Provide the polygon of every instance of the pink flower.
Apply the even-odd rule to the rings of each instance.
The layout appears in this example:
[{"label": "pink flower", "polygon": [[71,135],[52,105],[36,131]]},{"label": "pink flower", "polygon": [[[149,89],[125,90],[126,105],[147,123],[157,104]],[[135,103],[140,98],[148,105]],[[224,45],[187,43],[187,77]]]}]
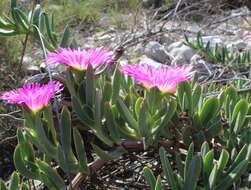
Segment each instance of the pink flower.
[{"label": "pink flower", "polygon": [[91,64],[93,68],[95,68],[99,66],[107,63],[113,60],[113,56],[111,52],[110,53],[107,49],[101,48],[92,48],[84,50],[78,49],[64,48],[60,48],[55,51],[56,52],[51,52],[48,54],[47,63],[49,65],[60,63],[68,66],[74,69],[82,71],[87,69],[88,65]]},{"label": "pink flower", "polygon": [[128,65],[121,66],[120,70],[121,72],[130,76],[138,83],[149,89],[149,88],[156,87],[161,91],[165,93],[175,93],[177,85],[182,82],[187,80],[191,77],[192,73],[191,71],[192,67],[178,66],[163,66],[157,67],[157,68],[147,64],[126,64]]},{"label": "pink flower", "polygon": [[0,99],[4,100],[7,102],[11,104],[15,104],[24,105],[28,107],[33,113],[35,113],[48,105],[50,100],[54,95],[54,91],[57,94],[63,90],[62,84],[58,82],[54,83],[52,82],[47,83],[49,84],[41,84],[37,83],[31,84],[26,84],[22,87],[15,90],[8,91],[1,94]]}]

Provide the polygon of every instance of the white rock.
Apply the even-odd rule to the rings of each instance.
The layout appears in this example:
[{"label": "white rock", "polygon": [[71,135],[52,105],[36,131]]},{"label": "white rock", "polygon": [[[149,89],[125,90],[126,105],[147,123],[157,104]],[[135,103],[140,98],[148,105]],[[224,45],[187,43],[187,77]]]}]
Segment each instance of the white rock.
[{"label": "white rock", "polygon": [[191,58],[196,52],[196,51],[189,47],[183,44],[183,42],[176,42],[167,47],[168,52],[169,50],[170,55],[174,57],[176,61],[176,63],[181,64],[189,64]]},{"label": "white rock", "polygon": [[137,63],[142,64],[148,64],[154,67],[158,67],[162,65],[164,65],[159,62],[155,61],[154,60],[147,57],[143,55],[143,56],[139,58],[139,62]]},{"label": "white rock", "polygon": [[163,36],[161,36],[160,41],[160,43],[164,45],[165,47],[170,45],[170,44],[174,42],[173,38],[169,35],[171,34],[163,34]]},{"label": "white rock", "polygon": [[222,38],[218,36],[203,36],[202,39],[203,43],[205,44],[210,41],[211,46],[215,46],[217,43],[220,47],[221,46],[225,43],[222,42],[225,41],[226,43],[225,39]]},{"label": "white rock", "polygon": [[229,43],[227,46],[227,47],[232,49],[233,50],[237,51],[241,51],[247,48],[248,44],[249,43],[247,43],[242,40],[239,40],[232,43]]},{"label": "white rock", "polygon": [[99,43],[105,46],[109,44],[113,41],[114,41],[115,35],[114,31],[112,30],[107,30],[109,31],[101,32],[97,33],[94,37],[94,41],[97,43]]},{"label": "white rock", "polygon": [[[182,64],[189,64],[192,57],[196,54],[196,50],[193,49],[185,45],[182,41],[178,41],[173,43],[166,48],[170,55],[174,57],[177,63]],[[229,44],[229,42],[225,37],[215,36],[203,36],[202,38],[202,42],[203,42],[205,46],[209,41],[211,47],[215,47],[217,43],[219,48],[224,46],[225,44]],[[196,37],[194,37],[189,39],[191,42],[196,40]],[[238,46],[242,46],[244,44],[238,44]]]},{"label": "white rock", "polygon": [[150,58],[158,62],[164,63],[166,64],[170,64],[170,58],[165,49],[164,46],[163,46],[159,43],[155,41],[152,41],[148,43],[145,48],[145,55]]}]

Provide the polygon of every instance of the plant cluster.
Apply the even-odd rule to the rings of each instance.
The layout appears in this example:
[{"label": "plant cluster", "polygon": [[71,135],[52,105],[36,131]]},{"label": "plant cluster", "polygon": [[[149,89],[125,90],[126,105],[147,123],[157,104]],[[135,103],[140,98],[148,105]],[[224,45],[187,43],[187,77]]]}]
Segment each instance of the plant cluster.
[{"label": "plant cluster", "polygon": [[[145,167],[143,174],[151,189],[159,190],[164,189],[164,183],[170,189],[230,189],[234,187],[251,188],[250,164],[251,160],[251,132],[250,118],[251,112],[250,93],[240,94],[232,85],[221,89],[218,95],[208,96],[207,94],[219,89],[212,85],[208,88],[197,83],[192,68],[183,66],[161,66],[156,68],[147,64],[143,65],[137,64],[118,65],[115,54],[111,50],[103,48],[79,49],[75,43],[69,43],[69,33],[67,28],[60,43],[52,30],[53,21],[49,22],[47,16],[40,11],[39,4],[29,16],[20,12],[15,0],[12,0],[12,18],[4,17],[5,26],[0,31],[6,36],[29,32],[40,41],[45,54],[48,71],[52,67],[63,64],[66,68],[61,81],[51,81],[46,84],[27,84],[17,89],[1,93],[0,99],[12,104],[18,104],[23,111],[24,123],[23,128],[18,128],[17,133],[18,142],[13,157],[16,169],[11,178],[11,182],[8,186],[1,180],[0,185],[1,189],[28,189],[28,180],[38,180],[50,189],[63,190],[72,185],[68,177],[74,176],[80,173],[87,175],[92,175],[95,162],[87,158],[87,143],[91,143],[91,150],[103,161],[115,160],[124,154],[130,152],[132,147],[141,151],[162,146],[159,151],[164,176],[156,178],[150,168]],[[82,137],[87,134],[95,137],[95,141],[87,142]],[[172,146],[164,147],[171,142]]]},{"label": "plant cluster", "polygon": [[231,50],[227,47],[226,46],[222,46],[217,43],[213,46],[212,46],[210,41],[206,42],[204,42],[200,32],[198,32],[195,40],[190,40],[186,35],[184,44],[196,50],[201,54],[207,59],[212,62],[216,64],[219,63],[237,68],[248,68],[251,60],[251,54],[250,50],[245,50],[242,52],[235,52]]}]

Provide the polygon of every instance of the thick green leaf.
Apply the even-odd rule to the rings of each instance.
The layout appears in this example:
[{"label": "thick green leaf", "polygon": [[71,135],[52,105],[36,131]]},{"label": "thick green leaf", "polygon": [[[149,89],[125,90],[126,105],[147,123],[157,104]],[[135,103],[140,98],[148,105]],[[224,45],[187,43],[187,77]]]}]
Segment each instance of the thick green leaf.
[{"label": "thick green leaf", "polygon": [[81,135],[77,129],[78,128],[74,128],[73,131],[73,135],[75,147],[76,152],[81,169],[81,172],[85,172],[85,173],[89,174],[90,171],[89,170],[87,158],[86,154],[85,149],[84,143],[82,138]]},{"label": "thick green leaf", "polygon": [[155,190],[163,190],[161,182],[161,180],[160,176],[158,176],[156,181]]},{"label": "thick green leaf", "polygon": [[49,17],[47,13],[43,13],[44,19],[45,20],[45,24],[48,36],[51,42],[56,49],[57,45],[57,40],[56,35],[53,34],[54,32],[51,25],[53,24],[49,21]]},{"label": "thick green leaf", "polygon": [[156,178],[153,173],[152,170],[147,167],[144,167],[143,172],[144,177],[150,186],[151,190],[155,190]]},{"label": "thick green leaf", "polygon": [[233,162],[228,171],[228,172],[230,171],[235,167],[242,161],[245,160],[248,152],[248,147],[246,143],[242,148],[238,154],[235,158]]},{"label": "thick green leaf", "polygon": [[106,120],[106,127],[108,128],[110,135],[115,142],[117,142],[121,140],[120,135],[120,133],[115,121],[112,111],[112,109],[109,103],[107,102],[105,102],[104,107],[105,116]]},{"label": "thick green leaf", "polygon": [[216,164],[214,164],[214,166],[210,174],[209,179],[209,187],[210,189],[214,189],[216,185],[216,182],[218,178],[218,165]]},{"label": "thick green leaf", "polygon": [[101,129],[99,129],[95,130],[97,129],[92,129],[94,133],[102,142],[111,147],[115,144],[114,143],[113,140],[109,137],[107,133],[106,133]]},{"label": "thick green leaf", "polygon": [[201,119],[198,113],[199,112],[196,112],[193,117],[193,127],[195,127],[197,131],[201,131],[202,130],[204,125],[202,124]]},{"label": "thick green leaf", "polygon": [[108,153],[108,152],[105,151],[100,148],[94,144],[92,144],[92,146],[95,152],[101,159],[105,161],[109,161],[117,159],[125,153],[126,153],[125,149],[124,149],[121,147],[119,147],[113,151]]},{"label": "thick green leaf", "polygon": [[[30,129],[24,128],[24,130],[27,135],[27,140],[33,144],[41,153],[45,153],[48,156],[50,156],[50,158],[55,158],[56,160],[56,155],[51,155],[48,151],[44,144],[42,144],[40,139],[36,138],[38,137],[33,135],[34,131],[33,133],[32,129]],[[25,149],[27,149],[26,147]]]},{"label": "thick green leaf", "polygon": [[12,30],[8,30],[0,28],[0,37],[8,37],[13,36],[18,34],[16,31]]},{"label": "thick green leaf", "polygon": [[225,178],[223,178],[219,184],[219,185],[216,186],[216,190],[224,190],[229,188],[234,182],[240,178],[242,174],[246,171],[248,165],[248,161],[246,160],[242,160],[235,168],[231,170]]},{"label": "thick green leaf", "polygon": [[185,180],[188,172],[189,166],[189,165],[192,159],[194,152],[194,143],[191,143],[188,150],[185,162],[184,171],[184,178]]},{"label": "thick green leaf", "polygon": [[27,33],[29,29],[29,23],[27,18],[21,10],[17,8],[14,8],[12,11],[13,18],[15,22],[18,29],[18,32],[23,33]]},{"label": "thick green leaf", "polygon": [[175,113],[177,108],[177,104],[176,101],[173,100],[169,102],[169,104],[168,109],[161,122],[159,125],[160,126],[155,127],[153,130],[153,134],[161,132],[164,128],[169,126],[168,124],[169,122],[173,117]]},{"label": "thick green leaf", "polygon": [[91,65],[90,63],[87,68],[86,77],[86,87],[85,91],[86,95],[86,103],[91,107],[93,107],[94,103],[96,89],[95,86],[95,81],[94,70]]},{"label": "thick green leaf", "polygon": [[206,141],[202,144],[201,149],[201,157],[202,155],[203,159],[209,150],[209,146],[207,141]]},{"label": "thick green leaf", "polygon": [[145,98],[139,97],[136,101],[134,108],[134,110],[136,118],[138,118],[140,113],[140,110],[142,106],[142,103],[144,99]]},{"label": "thick green leaf", "polygon": [[66,72],[66,77],[65,75],[66,79],[66,82],[65,80],[67,88],[69,91],[72,97],[76,97],[76,92],[74,84],[74,77],[72,72],[68,70]]},{"label": "thick green leaf", "polygon": [[62,146],[58,147],[57,161],[59,165],[63,170],[66,174],[67,172],[74,173],[80,172],[81,168],[80,170],[79,164],[76,159],[74,160],[69,160],[69,159],[67,160],[65,159],[66,157],[63,151]]},{"label": "thick green leaf", "polygon": [[7,188],[3,180],[1,178],[0,180],[0,190],[7,190]]},{"label": "thick green leaf", "polygon": [[[18,172],[13,172],[11,176],[11,179],[9,189],[12,190],[17,190],[18,188],[19,183],[20,179],[18,174],[16,173]],[[1,190],[1,187],[0,189]]]},{"label": "thick green leaf", "polygon": [[[38,167],[33,163],[34,164],[30,163],[29,164],[23,160],[23,157],[21,153],[21,146],[18,144],[15,149],[13,159],[14,160],[15,168],[24,176],[30,179],[38,179],[39,174],[38,171]],[[35,167],[29,167],[27,166],[32,166],[31,165]]]},{"label": "thick green leaf", "polygon": [[164,148],[162,147],[159,149],[159,153],[162,167],[167,180],[169,185],[171,189],[172,190],[176,190],[177,188],[177,186],[175,178],[173,174],[173,170],[172,169],[169,161],[166,155],[166,152]]},{"label": "thick green leaf", "polygon": [[40,17],[39,24],[39,26],[38,26],[42,34],[43,33],[44,35],[46,27],[45,20],[45,15],[43,12]]},{"label": "thick green leaf", "polygon": [[181,106],[181,109],[183,112],[187,110],[185,109],[188,109],[188,111],[191,115],[193,112],[193,103],[192,90],[191,86],[188,82],[184,82],[180,84],[179,84],[177,88],[177,94],[180,106]]},{"label": "thick green leaf", "polygon": [[223,149],[220,156],[218,164],[219,167],[218,168],[219,172],[222,173],[228,162],[229,158],[229,153],[224,149]]},{"label": "thick green leaf", "polygon": [[70,36],[70,30],[68,25],[66,25],[64,29],[60,44],[60,47],[65,47],[63,48],[68,47],[69,40]]},{"label": "thick green leaf", "polygon": [[34,152],[32,148],[32,146],[28,141],[28,139],[24,136],[25,132],[23,132],[21,128],[18,128],[17,131],[17,135],[18,141],[22,148],[21,150],[21,154],[22,154],[24,159],[28,161],[33,162],[35,161],[35,156]]},{"label": "thick green leaf", "polygon": [[37,163],[40,169],[45,175],[46,173],[46,176],[50,179],[51,183],[53,183],[57,189],[66,189],[66,187],[64,181],[56,171],[52,168],[45,162],[38,160]]},{"label": "thick green leaf", "polygon": [[231,123],[231,126],[235,134],[239,134],[238,133],[241,129],[246,119],[246,116],[248,112],[248,103],[245,99],[241,99],[235,106],[233,111]]},{"label": "thick green leaf", "polygon": [[20,17],[23,21],[24,23],[23,24],[27,26],[27,29],[29,29],[29,21],[27,15],[24,11],[19,8],[15,8],[15,9],[17,13],[19,17],[20,15]]},{"label": "thick green leaf", "polygon": [[41,8],[40,4],[36,4],[35,8],[33,12],[32,24],[38,27],[39,25],[40,18],[41,14]]},{"label": "thick green leaf", "polygon": [[82,108],[81,103],[79,100],[79,99],[74,96],[72,98],[72,104],[73,108],[81,122],[85,124],[87,126],[91,128],[95,128],[95,123],[91,117],[90,119],[90,116],[85,112],[84,107],[84,105]]},{"label": "thick green leaf", "polygon": [[14,25],[6,20],[4,18],[0,17],[0,28],[3,29],[10,30],[14,30],[15,29],[15,25]]},{"label": "thick green leaf", "polygon": [[26,183],[22,183],[20,190],[30,190],[28,185]]},{"label": "thick green leaf", "polygon": [[110,102],[112,95],[112,86],[111,82],[105,81],[104,87],[103,90],[103,95],[102,93],[103,97],[103,101],[106,102]]},{"label": "thick green leaf", "polygon": [[202,124],[206,125],[209,121],[215,117],[218,112],[219,108],[219,102],[217,98],[213,97],[207,100],[206,101],[203,105],[202,109],[199,115],[200,117],[200,121],[201,119]]},{"label": "thick green leaf", "polygon": [[47,57],[47,50],[52,51],[55,49],[51,44],[52,43],[48,43],[41,32],[40,32],[39,28],[35,25],[32,25],[34,32],[35,37],[37,38],[40,43],[41,47],[42,47],[44,59],[45,58]]},{"label": "thick green leaf", "polygon": [[[65,106],[62,110],[60,120],[61,128],[61,142],[63,150],[65,164],[67,165],[74,164],[77,162],[75,155],[74,156],[71,144],[72,143],[71,122],[71,116],[69,111]],[[68,168],[69,170],[72,168]]]},{"label": "thick green leaf", "polygon": [[117,108],[123,118],[129,125],[129,127],[130,127],[135,130],[135,132],[139,133],[139,127],[137,122],[133,116],[130,111],[125,104],[121,98],[118,98],[116,102]]},{"label": "thick green leaf", "polygon": [[151,133],[151,129],[148,120],[148,107],[147,102],[148,101],[144,100],[141,107],[139,115],[138,124],[141,137],[148,137]]},{"label": "thick green leaf", "polygon": [[226,111],[227,119],[228,117],[230,121],[231,119],[231,115],[234,108],[235,103],[236,104],[238,96],[236,89],[233,87],[231,86],[227,88],[225,92],[225,98],[224,107]]},{"label": "thick green leaf", "polygon": [[248,148],[247,155],[246,156],[246,160],[251,161],[251,143],[249,143]]},{"label": "thick green leaf", "polygon": [[79,48],[78,47],[78,44],[76,38],[73,38],[70,44],[70,48],[75,49]]},{"label": "thick green leaf", "polygon": [[221,91],[219,95],[218,96],[220,107],[222,107],[224,103],[224,102],[226,99],[225,91]]},{"label": "thick green leaf", "polygon": [[47,123],[49,136],[50,136],[50,140],[52,141],[54,145],[57,145],[57,135],[54,125],[53,115],[52,108],[50,105],[49,107],[45,108],[43,114],[44,112],[44,117]]},{"label": "thick green leaf", "polygon": [[117,68],[114,73],[113,79],[112,82],[112,88],[113,86],[112,95],[112,103],[115,103],[119,95],[121,83],[121,74],[118,68]]},{"label": "thick green leaf", "polygon": [[214,150],[210,150],[203,158],[203,169],[206,175],[206,177],[210,177],[209,176],[214,166],[213,162],[214,156]]},{"label": "thick green leaf", "polygon": [[95,100],[95,107],[94,112],[95,126],[98,128],[102,127],[101,126],[102,118],[101,107],[102,99],[101,94],[98,90],[96,93]]},{"label": "thick green leaf", "polygon": [[202,91],[201,86],[197,85],[193,91],[192,95],[193,101],[193,109],[195,110],[197,108],[199,101],[201,97]]},{"label": "thick green leaf", "polygon": [[195,154],[192,159],[189,165],[189,166],[188,170],[187,175],[184,182],[183,190],[187,190],[187,189],[191,190],[195,190],[197,186],[197,182],[199,178],[201,170],[201,164],[202,166],[201,160],[202,160],[200,156],[196,155]]},{"label": "thick green leaf", "polygon": [[57,150],[57,146],[53,145],[53,144],[49,139],[47,136],[41,121],[40,114],[36,114],[35,122],[36,132],[38,136],[38,138],[45,147],[48,153],[52,156],[52,155],[56,155]]},{"label": "thick green leaf", "polygon": [[205,134],[204,132],[206,138],[209,140],[212,140],[210,139],[217,137],[215,136],[222,135],[219,133],[221,133],[223,129],[222,124],[220,119],[222,118],[218,115],[217,118],[215,118],[214,122],[209,125],[207,131],[205,131]]}]

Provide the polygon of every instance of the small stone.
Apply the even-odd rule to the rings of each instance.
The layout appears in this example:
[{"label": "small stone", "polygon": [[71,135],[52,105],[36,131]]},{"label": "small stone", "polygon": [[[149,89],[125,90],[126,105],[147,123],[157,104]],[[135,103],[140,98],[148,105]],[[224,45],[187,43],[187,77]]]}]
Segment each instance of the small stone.
[{"label": "small stone", "polygon": [[160,43],[164,45],[164,46],[168,46],[172,43],[174,42],[172,36],[171,38],[170,34],[163,34],[163,36],[161,36],[160,41]]},{"label": "small stone", "polygon": [[150,58],[158,62],[166,64],[170,64],[170,58],[167,52],[164,47],[165,46],[163,46],[159,43],[155,41],[152,41],[148,43],[145,48],[145,55]]},{"label": "small stone", "polygon": [[179,64],[189,64],[190,60],[192,57],[196,52],[196,51],[189,47],[183,44],[183,42],[176,42],[167,47],[168,52],[169,50],[170,55],[174,57],[175,58],[175,62]]},{"label": "small stone", "polygon": [[242,40],[239,40],[233,43],[228,44],[227,47],[233,49],[233,50],[242,51],[247,48],[248,44]]},{"label": "small stone", "polygon": [[162,65],[164,65],[159,62],[155,61],[154,60],[149,58],[144,55],[141,57],[140,56],[139,63],[140,64],[148,64],[154,67],[158,67]]},{"label": "small stone", "polygon": [[115,37],[115,34],[113,29],[103,32],[100,32],[95,35],[94,38],[96,42],[101,44],[105,46],[111,43],[111,41],[113,41]]}]

